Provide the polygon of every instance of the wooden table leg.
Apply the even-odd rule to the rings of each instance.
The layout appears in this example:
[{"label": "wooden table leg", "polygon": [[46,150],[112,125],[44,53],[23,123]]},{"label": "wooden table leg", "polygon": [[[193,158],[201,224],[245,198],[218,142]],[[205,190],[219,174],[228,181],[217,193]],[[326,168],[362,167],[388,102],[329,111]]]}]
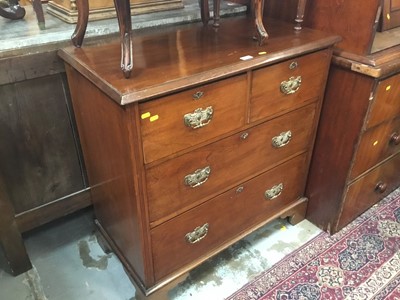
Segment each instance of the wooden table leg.
[{"label": "wooden table leg", "polygon": [[89,11],[88,0],[76,0],[77,9],[78,13],[78,18],[74,33],[72,34],[71,39],[75,47],[81,47],[82,45],[87,26],[88,22]]},{"label": "wooden table leg", "polygon": [[[130,0],[114,0],[114,3],[117,15],[120,32],[121,48],[121,68],[125,77],[129,79],[133,66],[132,50],[131,31],[131,23]],[[76,27],[74,32],[71,38],[73,44],[77,47],[81,47],[82,45],[88,22],[89,10],[88,0],[76,0],[76,2],[78,13],[78,19]]]},{"label": "wooden table leg", "polygon": [[120,31],[121,47],[121,68],[124,74],[125,78],[129,78],[130,76],[133,65],[131,33],[132,29],[131,23],[130,0],[114,0],[119,26]]},{"label": "wooden table leg", "polygon": [[39,28],[42,30],[46,29],[45,28],[45,21],[43,9],[42,5],[41,0],[32,0],[32,5],[34,9],[37,19]]},{"label": "wooden table leg", "polygon": [[254,16],[255,21],[256,35],[256,39],[258,40],[258,44],[261,46],[268,37],[268,34],[263,24],[263,14],[264,0],[254,0],[254,2],[255,18]]},{"label": "wooden table leg", "polygon": [[207,25],[209,21],[210,16],[209,11],[209,5],[208,0],[200,0],[200,8],[201,18],[203,25]]},{"label": "wooden table leg", "polygon": [[296,24],[294,28],[296,30],[301,30],[302,28],[302,24],[304,17],[306,2],[308,1],[304,0],[298,0],[298,4],[297,11],[296,19],[295,20]]},{"label": "wooden table leg", "polygon": [[[208,24],[210,17],[208,0],[200,0],[200,5],[201,19],[203,24],[206,25]],[[219,27],[220,13],[220,4],[221,0],[213,0],[213,26],[215,27]]]},{"label": "wooden table leg", "polygon": [[32,268],[32,266],[15,220],[15,214],[6,190],[6,186],[0,176],[0,242],[2,246],[12,274],[15,276],[27,271]]},{"label": "wooden table leg", "polygon": [[220,7],[221,1],[219,0],[213,0],[213,26],[215,27],[219,27],[220,13]]}]

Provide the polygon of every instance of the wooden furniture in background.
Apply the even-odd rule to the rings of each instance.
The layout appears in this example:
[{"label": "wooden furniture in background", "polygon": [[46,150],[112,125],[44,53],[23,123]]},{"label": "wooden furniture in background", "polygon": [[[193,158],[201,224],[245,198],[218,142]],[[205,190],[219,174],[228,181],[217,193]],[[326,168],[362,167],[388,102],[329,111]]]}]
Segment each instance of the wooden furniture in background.
[{"label": "wooden furniture in background", "polygon": [[[309,199],[307,218],[322,228],[332,233],[337,232],[374,204],[400,185],[400,148],[399,144],[400,122],[400,45],[394,45],[387,49],[381,45],[385,41],[376,30],[381,10],[381,1],[348,0],[344,1],[326,0],[310,0],[305,21],[305,25],[341,35],[343,40],[334,51],[333,62],[329,74],[326,91],[306,193]],[[400,43],[400,40],[389,37],[390,42]]]},{"label": "wooden furniture in background", "polygon": [[[126,78],[130,77],[133,66],[132,64],[131,19],[131,13],[129,7],[129,0],[115,0],[114,2],[119,24],[121,45],[121,59],[120,66],[123,73]],[[77,25],[71,39],[73,43],[76,47],[81,47],[87,27],[89,12],[88,0],[77,0],[78,16]],[[254,8],[253,19],[255,30],[251,33],[251,37],[255,37],[257,40],[259,45],[262,45],[268,37],[268,34],[263,23],[263,18],[264,0],[251,0]],[[298,31],[301,30],[307,0],[297,0],[297,7],[294,30]],[[209,9],[208,0],[200,0],[201,18],[204,25],[208,23],[210,14]],[[220,11],[220,0],[213,0],[214,18],[214,27],[219,27]]]},{"label": "wooden furniture in background", "polygon": [[[2,202],[6,198],[10,208],[0,210],[0,220],[6,222],[13,229],[8,234],[10,245],[19,245],[22,233],[87,206],[91,204],[79,142],[75,128],[74,117],[71,113],[68,86],[66,82],[64,66],[54,51],[50,51],[47,45],[45,50],[36,49],[38,53],[3,57],[0,62],[0,133],[3,141],[0,145],[0,163],[2,175],[1,179],[7,190],[6,196],[2,195]],[[7,246],[4,253],[10,260],[11,265],[14,259],[25,265],[26,258],[22,251],[16,251]]]},{"label": "wooden furniture in background", "polygon": [[[0,16],[2,16],[9,19],[16,20],[24,18],[24,17],[26,13],[25,9],[21,6],[18,0],[4,0],[0,1]],[[41,30],[45,29],[45,20],[41,0],[32,0],[32,5],[36,14],[37,19],[38,21],[38,25]]]},{"label": "wooden furniture in background", "polygon": [[307,202],[304,191],[331,53],[331,47],[340,37],[306,29],[295,33],[292,24],[271,21],[269,43],[261,47],[248,38],[254,30],[252,17],[242,16],[226,19],[218,31],[198,23],[154,29],[138,30],[133,37],[133,60],[136,70],[128,80],[123,77],[118,66],[120,45],[116,43],[92,47],[62,49],[59,54],[65,61],[72,100],[82,144],[98,226],[120,259],[136,287],[138,298],[166,299],[167,290],[184,278],[190,270],[257,228],[278,217],[290,217],[295,224],[304,217]]},{"label": "wooden furniture in background", "polygon": [[396,27],[400,26],[400,0],[384,0],[383,5],[382,12],[382,16],[380,22],[379,30],[382,31],[389,30]]},{"label": "wooden furniture in background", "polygon": [[[130,10],[132,15],[148,13],[168,10],[179,9],[183,8],[182,0],[160,0],[156,1],[136,0],[130,0]],[[78,20],[77,0],[50,0],[47,7],[47,12],[55,16],[68,23],[76,23]],[[90,0],[89,11],[88,15],[90,21],[112,18],[116,17],[116,13],[113,0]]]}]

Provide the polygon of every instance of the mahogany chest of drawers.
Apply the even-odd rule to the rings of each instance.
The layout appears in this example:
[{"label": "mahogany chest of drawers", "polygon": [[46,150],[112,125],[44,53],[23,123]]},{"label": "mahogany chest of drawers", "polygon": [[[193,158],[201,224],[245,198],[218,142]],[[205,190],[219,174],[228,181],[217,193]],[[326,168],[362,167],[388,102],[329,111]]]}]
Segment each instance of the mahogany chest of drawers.
[{"label": "mahogany chest of drawers", "polygon": [[266,46],[260,47],[250,38],[252,26],[246,17],[227,19],[218,31],[196,24],[154,30],[138,31],[134,37],[134,71],[131,79],[124,79],[118,67],[119,47],[117,43],[79,49],[71,48],[61,50],[59,54],[65,61],[72,99],[89,178],[96,216],[101,230],[121,260],[136,286],[139,297],[153,297],[163,299],[162,293],[200,263],[276,217],[293,217],[293,223],[304,218],[306,203],[304,191],[331,54],[331,46],[340,38],[305,29],[299,33],[294,32],[291,24],[271,22],[270,27],[271,36]]},{"label": "mahogany chest of drawers", "polygon": [[[399,143],[400,91],[399,81],[400,77],[400,57],[399,28],[381,33],[376,31],[379,23],[383,21],[382,10],[386,9],[387,1],[373,0],[368,1],[354,0],[309,0],[305,24],[309,27],[340,35],[343,40],[335,45],[317,137],[306,192],[309,200],[306,218],[332,233],[337,232],[354,219],[400,185]],[[396,14],[391,14],[393,25],[396,21]],[[398,5],[392,1],[393,8]]]},{"label": "mahogany chest of drawers", "polygon": [[[308,219],[323,228],[333,233],[341,229],[366,210],[400,185],[400,68],[397,72],[376,68],[381,73],[375,77],[355,71],[359,63],[345,59],[335,57],[335,63],[331,68],[317,140],[308,183],[307,194],[310,199],[307,215]],[[343,63],[348,63],[353,70],[346,68]],[[392,61],[392,68],[396,62]]]}]

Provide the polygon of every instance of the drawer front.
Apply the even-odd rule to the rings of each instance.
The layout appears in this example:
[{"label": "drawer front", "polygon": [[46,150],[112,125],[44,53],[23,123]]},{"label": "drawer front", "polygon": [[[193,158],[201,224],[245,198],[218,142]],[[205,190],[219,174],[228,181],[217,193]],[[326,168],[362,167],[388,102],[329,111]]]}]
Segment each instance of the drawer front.
[{"label": "drawer front", "polygon": [[251,91],[250,121],[255,121],[302,106],[307,102],[316,100],[321,94],[324,88],[326,76],[331,56],[329,51],[321,51],[280,63],[276,65],[254,71],[253,75]]},{"label": "drawer front", "polygon": [[351,173],[351,179],[353,179],[388,157],[400,151],[400,117],[391,121],[370,129],[363,134],[356,154],[353,167]]},{"label": "drawer front", "polygon": [[[215,196],[223,191],[288,159],[292,156],[296,155],[309,149],[315,113],[315,104],[306,107],[254,127],[244,132],[241,132],[168,161],[147,170],[146,174],[148,202],[151,222],[157,221],[162,223],[163,219],[170,218]],[[272,141],[278,140],[282,142],[282,147],[273,146]],[[291,138],[286,140],[288,131],[291,133]]]},{"label": "drawer front", "polygon": [[376,89],[375,98],[372,104],[367,123],[368,128],[375,126],[380,123],[386,120],[400,116],[400,74],[397,74],[379,82]]},{"label": "drawer front", "polygon": [[400,154],[393,157],[350,185],[347,192],[342,213],[338,225],[339,230],[373,205],[383,198],[400,185]]},{"label": "drawer front", "polygon": [[[306,175],[306,155],[301,155],[249,181],[244,183],[209,201],[155,228],[151,232],[152,245],[155,275],[157,281],[190,262],[207,254],[217,247],[227,242],[245,230],[255,226],[278,212],[283,208],[303,195]],[[275,198],[271,199],[271,190],[275,187]]]},{"label": "drawer front", "polygon": [[156,160],[223,134],[239,128],[244,125],[245,117],[247,90],[247,82],[245,74],[214,83],[202,86],[159,99],[139,104],[139,108],[141,120],[141,130],[145,163],[148,163]]}]

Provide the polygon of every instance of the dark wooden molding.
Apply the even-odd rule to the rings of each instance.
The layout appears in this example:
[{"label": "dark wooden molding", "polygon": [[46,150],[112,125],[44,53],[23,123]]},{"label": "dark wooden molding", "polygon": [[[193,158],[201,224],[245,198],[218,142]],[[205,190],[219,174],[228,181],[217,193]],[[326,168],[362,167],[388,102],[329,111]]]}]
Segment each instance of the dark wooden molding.
[{"label": "dark wooden molding", "polygon": [[54,201],[38,207],[32,209],[19,214],[15,216],[18,227],[21,232],[25,232],[56,219],[77,211],[81,209],[85,208],[91,205],[90,189],[88,188],[73,194],[63,197]]}]

